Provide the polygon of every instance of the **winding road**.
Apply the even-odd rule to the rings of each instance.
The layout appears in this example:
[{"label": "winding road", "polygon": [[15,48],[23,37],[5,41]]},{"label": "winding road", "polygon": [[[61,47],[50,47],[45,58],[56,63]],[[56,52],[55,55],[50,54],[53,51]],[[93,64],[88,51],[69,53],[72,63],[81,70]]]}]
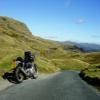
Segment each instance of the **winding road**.
[{"label": "winding road", "polygon": [[82,80],[81,79],[78,74],[77,72],[71,71],[64,71],[66,72],[57,73],[59,74],[50,75],[49,77],[41,79],[34,80],[30,80],[24,81],[24,82],[20,84],[14,85],[0,92],[0,100],[100,100],[100,95],[95,90],[92,86],[90,86]]}]

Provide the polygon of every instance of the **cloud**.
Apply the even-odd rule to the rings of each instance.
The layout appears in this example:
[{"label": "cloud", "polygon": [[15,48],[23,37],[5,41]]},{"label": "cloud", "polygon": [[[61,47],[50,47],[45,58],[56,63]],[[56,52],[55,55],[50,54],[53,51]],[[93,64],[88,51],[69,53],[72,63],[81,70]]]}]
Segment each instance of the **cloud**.
[{"label": "cloud", "polygon": [[76,24],[82,24],[86,22],[87,21],[81,18],[80,18],[76,20]]},{"label": "cloud", "polygon": [[69,8],[71,6],[72,2],[72,0],[66,0],[65,5],[66,8]]},{"label": "cloud", "polygon": [[45,38],[50,39],[57,39],[59,37],[55,36],[45,36]]},{"label": "cloud", "polygon": [[57,37],[56,33],[51,34],[46,32],[44,32],[41,34],[41,38],[42,37],[46,39],[49,39],[54,40],[58,39],[58,35]]}]

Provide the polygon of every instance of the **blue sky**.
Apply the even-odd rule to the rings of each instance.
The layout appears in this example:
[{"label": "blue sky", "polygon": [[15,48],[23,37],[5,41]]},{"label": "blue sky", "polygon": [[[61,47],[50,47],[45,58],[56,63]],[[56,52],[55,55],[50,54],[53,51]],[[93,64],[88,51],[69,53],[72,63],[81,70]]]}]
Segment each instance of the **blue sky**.
[{"label": "blue sky", "polygon": [[61,41],[68,41],[84,42],[95,43],[99,43],[100,45],[100,0],[0,0],[0,16],[8,16],[19,20],[26,23],[34,35],[40,36],[44,38]]}]

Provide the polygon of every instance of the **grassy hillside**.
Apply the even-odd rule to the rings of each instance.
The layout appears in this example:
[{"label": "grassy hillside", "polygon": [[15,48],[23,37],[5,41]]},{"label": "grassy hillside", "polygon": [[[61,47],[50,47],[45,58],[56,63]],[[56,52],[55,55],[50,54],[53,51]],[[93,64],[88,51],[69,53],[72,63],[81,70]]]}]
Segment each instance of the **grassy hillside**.
[{"label": "grassy hillside", "polygon": [[99,78],[100,80],[100,52],[96,52],[92,53],[88,53],[84,55],[84,60],[82,60],[90,64],[87,68],[82,71],[82,73],[86,74],[84,75],[89,77],[92,78]]},{"label": "grassy hillside", "polygon": [[100,62],[100,52],[95,52],[91,53],[88,53],[83,56],[85,57],[84,61],[89,63],[92,64],[99,64]]},{"label": "grassy hillside", "polygon": [[37,64],[40,72],[54,72],[63,69],[79,69],[79,70],[84,68],[84,67],[88,65],[88,64],[78,59],[81,59],[83,54],[79,50],[72,46],[68,45],[66,49],[65,49],[63,45],[62,45],[57,42],[43,39],[39,37],[33,36],[32,34],[24,23],[18,21],[11,18],[5,17],[0,17],[0,72],[2,73],[11,69],[15,65],[11,62],[18,56],[23,56],[24,51],[30,50],[34,53],[36,53],[38,54],[36,58],[37,58],[36,61]]}]

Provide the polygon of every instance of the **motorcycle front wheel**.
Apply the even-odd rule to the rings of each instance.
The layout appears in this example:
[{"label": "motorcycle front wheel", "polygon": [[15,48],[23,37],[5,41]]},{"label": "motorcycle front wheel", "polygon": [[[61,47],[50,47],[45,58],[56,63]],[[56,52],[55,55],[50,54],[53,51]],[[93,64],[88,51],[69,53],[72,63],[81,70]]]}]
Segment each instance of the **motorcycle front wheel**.
[{"label": "motorcycle front wheel", "polygon": [[17,68],[15,74],[16,79],[17,83],[22,83],[25,78],[24,74],[21,72],[20,68]]},{"label": "motorcycle front wheel", "polygon": [[37,79],[38,78],[38,74],[37,65],[35,63],[33,69],[34,74],[33,79]]}]

